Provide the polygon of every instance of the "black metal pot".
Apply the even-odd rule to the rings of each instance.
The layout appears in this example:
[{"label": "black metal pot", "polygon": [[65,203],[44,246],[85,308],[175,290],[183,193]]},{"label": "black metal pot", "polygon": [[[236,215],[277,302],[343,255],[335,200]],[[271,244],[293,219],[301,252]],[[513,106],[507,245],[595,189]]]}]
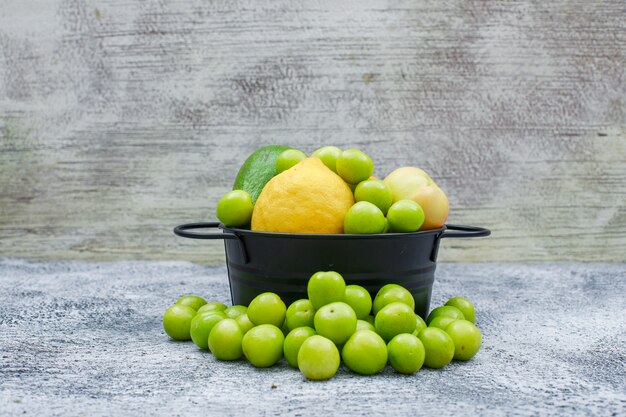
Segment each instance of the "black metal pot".
[{"label": "black metal pot", "polygon": [[[490,231],[481,227],[448,225],[438,229],[408,233],[392,233],[363,235],[347,234],[305,234],[273,233],[227,228],[214,221],[180,225],[173,230],[176,235],[196,239],[224,239],[232,303],[246,305],[258,294],[269,291],[278,294],[287,305],[298,299],[307,298],[307,281],[314,272],[332,270],[340,273],[348,284],[357,284],[363,286],[374,296],[383,285],[393,283],[401,285],[409,290],[414,296],[416,305],[415,311],[424,318],[428,313],[440,240],[449,237],[461,238],[485,236],[490,235]],[[204,233],[189,230],[219,228],[221,232]]]}]

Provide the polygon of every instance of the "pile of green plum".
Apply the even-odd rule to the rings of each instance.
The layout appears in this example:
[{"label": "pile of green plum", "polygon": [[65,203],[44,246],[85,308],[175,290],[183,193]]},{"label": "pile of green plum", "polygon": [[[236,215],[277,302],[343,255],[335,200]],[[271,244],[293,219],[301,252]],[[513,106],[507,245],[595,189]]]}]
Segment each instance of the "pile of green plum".
[{"label": "pile of green plum", "polygon": [[475,308],[467,298],[455,297],[431,311],[426,321],[414,313],[415,303],[412,294],[401,285],[391,284],[383,286],[372,300],[368,290],[358,285],[347,285],[339,273],[332,271],[321,271],[312,275],[307,286],[308,299],[296,300],[288,308],[278,295],[270,292],[262,293],[252,300],[248,307],[237,305],[229,307],[219,302],[207,302],[199,296],[183,296],[164,313],[163,322],[166,333],[174,340],[191,340],[201,349],[210,351],[218,360],[237,360],[244,357],[256,367],[270,367],[284,357],[290,365],[299,369],[305,377],[311,380],[325,380],[336,374],[342,360],[349,369],[359,374],[372,375],[382,371],[388,362],[398,373],[413,374],[423,367],[442,368],[453,360],[468,361],[479,351],[482,339],[481,333],[475,325]]}]

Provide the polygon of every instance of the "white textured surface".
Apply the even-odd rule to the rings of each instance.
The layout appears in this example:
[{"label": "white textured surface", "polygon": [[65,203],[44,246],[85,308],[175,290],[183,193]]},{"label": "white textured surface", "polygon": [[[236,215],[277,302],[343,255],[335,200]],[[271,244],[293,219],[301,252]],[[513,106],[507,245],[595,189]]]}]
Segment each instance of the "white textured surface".
[{"label": "white textured surface", "polygon": [[170,229],[183,221],[212,220],[218,198],[231,187],[239,166],[256,147],[272,143],[293,145],[309,152],[322,144],[362,148],[374,157],[378,177],[402,165],[418,165],[429,171],[451,198],[450,223],[482,225],[495,231],[491,239],[449,246],[440,256],[451,261],[626,261],[626,84],[625,79],[626,37],[624,0],[321,0],[317,1],[267,0],[0,0],[0,255],[48,259],[182,259],[215,264],[223,263],[222,244],[174,240]]},{"label": "white textured surface", "polygon": [[453,364],[441,370],[423,370],[414,376],[400,376],[388,369],[374,377],[359,377],[342,368],[334,379],[320,383],[307,382],[284,362],[261,371],[244,362],[222,363],[188,343],[170,342],[161,327],[161,314],[180,294],[197,293],[214,300],[229,301],[225,267],[213,268],[178,262],[81,263],[77,262],[34,263],[8,258],[0,259],[0,408],[2,416],[33,415],[165,415],[396,415],[400,416],[517,415],[583,415],[614,416],[626,414],[626,346],[625,265],[553,264],[546,265],[500,264],[440,264],[436,276],[434,303],[438,304],[455,295],[465,295],[474,301],[478,310],[477,323],[484,333],[484,347],[471,362]]}]

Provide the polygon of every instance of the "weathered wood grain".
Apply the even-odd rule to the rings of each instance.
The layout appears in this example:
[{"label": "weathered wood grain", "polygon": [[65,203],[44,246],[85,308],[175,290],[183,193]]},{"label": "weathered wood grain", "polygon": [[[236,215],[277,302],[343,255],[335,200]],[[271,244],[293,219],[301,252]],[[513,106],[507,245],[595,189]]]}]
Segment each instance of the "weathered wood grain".
[{"label": "weathered wood grain", "polygon": [[220,242],[194,242],[174,237],[170,229],[181,222],[211,219],[219,196],[231,186],[239,165],[256,147],[270,143],[288,144],[310,152],[322,144],[359,148],[373,155],[379,177],[402,165],[417,165],[429,171],[451,198],[450,222],[487,226],[494,231],[489,239],[444,242],[439,259],[450,261],[626,261],[626,7],[623,1],[367,1],[349,2],[105,0],[0,1],[0,254],[33,258],[126,259],[183,259],[212,263],[224,260]]}]

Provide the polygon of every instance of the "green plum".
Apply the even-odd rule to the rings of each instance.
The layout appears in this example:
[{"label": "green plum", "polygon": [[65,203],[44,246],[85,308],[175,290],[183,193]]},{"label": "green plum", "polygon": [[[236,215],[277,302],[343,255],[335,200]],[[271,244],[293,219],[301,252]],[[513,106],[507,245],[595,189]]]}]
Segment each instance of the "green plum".
[{"label": "green plum", "polygon": [[377,293],[373,302],[373,315],[375,316],[384,306],[393,302],[402,302],[406,304],[414,310],[415,308],[415,302],[412,294],[408,290],[401,286],[396,284],[385,284]]},{"label": "green plum", "polygon": [[358,319],[363,319],[370,314],[372,307],[372,299],[370,293],[363,287],[359,285],[347,285],[345,290],[344,301],[353,308]]},{"label": "green plum", "polygon": [[262,324],[251,329],[243,336],[242,343],[243,352],[246,358],[256,367],[264,368],[274,365],[282,357],[283,353],[284,336],[282,331],[276,326],[269,324]]},{"label": "green plum", "polygon": [[279,328],[283,326],[286,316],[286,305],[277,294],[270,292],[266,292],[256,296],[249,304],[247,312],[250,321],[256,325],[267,324],[271,324]]},{"label": "green plum", "polygon": [[360,201],[356,203],[349,209],[344,218],[344,234],[374,234],[383,233],[385,226],[385,217],[381,210],[375,205],[366,201]]},{"label": "green plum", "polygon": [[441,316],[445,316],[453,318],[458,320],[465,319],[464,315],[458,308],[451,306],[439,306],[432,310],[428,316],[426,322],[429,326],[432,320],[436,317]]},{"label": "green plum", "polygon": [[390,232],[417,232],[423,224],[425,219],[424,211],[419,204],[412,200],[399,200],[392,204],[387,213],[387,217]]},{"label": "green plum", "polygon": [[304,326],[306,327],[302,327],[296,328],[290,331],[285,338],[283,349],[285,358],[290,365],[297,368],[298,366],[297,359],[300,348],[302,344],[305,340],[314,335],[317,334],[313,328]]},{"label": "green plum", "polygon": [[343,302],[334,302],[324,306],[317,311],[314,318],[315,329],[318,334],[332,340],[336,345],[341,345],[347,341],[352,334],[356,331],[357,319],[355,312],[349,305]]},{"label": "green plum", "polygon": [[428,327],[426,323],[421,316],[420,316],[416,314],[416,327],[415,331],[412,334],[417,337],[420,331],[425,328]]},{"label": "green plum", "polygon": [[353,184],[357,184],[369,178],[373,174],[374,166],[372,159],[365,153],[359,150],[351,149],[342,152],[336,160],[336,168],[337,174],[343,178],[346,183]]},{"label": "green plum", "polygon": [[209,349],[217,359],[226,361],[239,359],[243,356],[242,341],[244,336],[243,332],[235,320],[230,318],[225,318],[214,325],[209,335],[208,342]]},{"label": "green plum", "polygon": [[298,367],[304,376],[310,380],[325,380],[330,378],[336,374],[340,364],[340,355],[336,346],[331,340],[319,335],[314,335],[307,338],[302,344],[298,353],[297,359]]},{"label": "green plum", "polygon": [[480,330],[471,322],[467,320],[455,320],[446,327],[445,332],[450,336],[454,343],[455,349],[453,358],[456,360],[466,361],[474,357],[481,347],[482,337]]},{"label": "green plum", "polygon": [[316,157],[321,159],[324,164],[331,170],[336,173],[336,162],[338,158],[342,153],[341,149],[334,146],[326,146],[321,148],[320,148],[315,151],[311,154],[312,157]]},{"label": "green plum", "polygon": [[375,329],[374,325],[369,322],[365,320],[359,320],[361,319],[357,320],[357,324],[356,331],[363,330],[368,330],[375,331]]},{"label": "green plum", "polygon": [[463,313],[465,320],[471,321],[469,322],[475,323],[475,309],[473,303],[467,299],[462,297],[453,297],[448,300],[444,305],[456,307]]},{"label": "green plum", "polygon": [[315,313],[315,310],[310,300],[306,299],[295,300],[287,309],[286,314],[286,325],[289,331],[299,327],[305,327],[303,326],[313,327],[313,321]]},{"label": "green plum", "polygon": [[192,295],[181,296],[177,301],[176,304],[181,305],[185,305],[190,307],[197,311],[200,308],[207,303],[203,298],[198,296]]},{"label": "green plum", "polygon": [[208,348],[208,338],[213,326],[226,317],[224,313],[220,311],[207,311],[209,312],[199,313],[192,319],[190,326],[190,335],[192,340],[200,349],[207,350]]},{"label": "green plum", "polygon": [[233,190],[226,193],[219,201],[217,205],[216,212],[217,218],[227,227],[243,227],[249,225],[251,220],[254,205],[253,204],[251,196],[246,191],[240,190]]},{"label": "green plum", "polygon": [[375,318],[375,328],[377,333],[387,342],[391,340],[395,335],[403,333],[411,333],[416,329],[416,323],[415,314],[412,308],[401,302],[393,302],[383,307],[377,314]]},{"label": "green plum", "polygon": [[443,316],[438,316],[433,318],[429,324],[428,327],[436,327],[445,330],[448,325],[454,321],[458,320],[457,319],[449,316],[445,316],[441,315]]},{"label": "green plum", "polygon": [[232,305],[234,306],[227,307],[224,311],[224,312],[228,318],[236,319],[239,316],[243,314],[247,313],[247,307],[242,305]]},{"label": "green plum", "polygon": [[455,351],[455,347],[453,339],[445,331],[435,327],[427,327],[420,332],[418,336],[424,347],[425,353],[424,366],[431,368],[442,368],[447,365],[452,361]]},{"label": "green plum", "polygon": [[244,334],[254,327],[254,325],[250,320],[247,314],[248,313],[243,313],[235,318],[235,320],[240,327],[241,329]]},{"label": "green plum", "polygon": [[227,306],[221,302],[211,301],[212,302],[208,302],[200,307],[197,311],[198,314],[210,311],[222,311],[226,310]]},{"label": "green plum", "polygon": [[412,334],[403,333],[395,336],[389,343],[387,347],[388,349],[389,362],[393,369],[400,373],[407,374],[412,374],[418,371],[423,365],[425,358],[425,349],[423,344],[417,337]]},{"label": "green plum", "polygon": [[175,304],[168,308],[163,317],[163,324],[165,332],[174,340],[183,341],[191,340],[190,329],[192,320],[196,314],[196,310],[186,305]]},{"label": "green plum", "polygon": [[327,304],[338,301],[344,301],[346,286],[344,279],[339,273],[332,271],[320,271],[312,275],[308,282],[307,289],[308,298],[311,302],[315,310],[317,310]]},{"label": "green plum", "polygon": [[354,195],[357,202],[362,201],[367,201],[377,206],[385,216],[386,215],[393,202],[393,196],[391,190],[384,181],[373,179],[369,179],[359,183],[354,191]]},{"label": "green plum", "polygon": [[375,332],[370,330],[361,330],[354,333],[348,340],[343,347],[342,352],[342,359],[348,368],[357,373],[364,375],[372,375],[380,372],[385,367],[388,357],[386,342]]},{"label": "green plum", "polygon": [[299,150],[295,149],[289,149],[284,151],[280,154],[276,160],[276,174],[279,174],[286,170],[291,168],[303,160],[307,157],[305,153]]}]

